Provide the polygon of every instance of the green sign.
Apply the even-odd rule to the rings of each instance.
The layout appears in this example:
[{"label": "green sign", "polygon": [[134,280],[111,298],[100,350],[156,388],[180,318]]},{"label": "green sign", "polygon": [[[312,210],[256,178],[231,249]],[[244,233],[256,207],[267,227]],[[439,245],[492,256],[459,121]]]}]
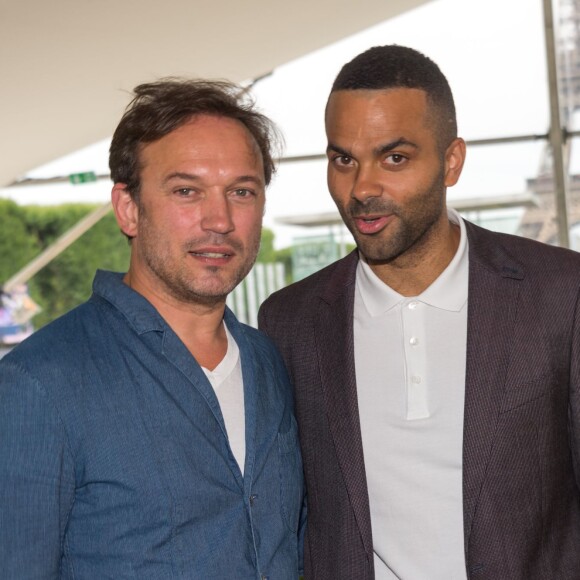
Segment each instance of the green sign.
[{"label": "green sign", "polygon": [[92,171],[88,171],[90,172],[85,172],[73,174],[69,175],[69,179],[70,183],[74,185],[93,182],[97,181],[97,175]]}]

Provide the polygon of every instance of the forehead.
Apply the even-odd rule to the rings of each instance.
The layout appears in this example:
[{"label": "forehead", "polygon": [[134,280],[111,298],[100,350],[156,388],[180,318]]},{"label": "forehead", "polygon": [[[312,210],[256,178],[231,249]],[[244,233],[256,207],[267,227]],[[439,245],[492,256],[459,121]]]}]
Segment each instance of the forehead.
[{"label": "forehead", "polygon": [[158,140],[142,146],[140,154],[141,167],[146,168],[152,166],[179,166],[183,164],[202,163],[212,163],[235,169],[245,166],[251,168],[263,174],[263,166],[261,153],[255,140],[247,128],[238,120],[226,117],[207,115],[200,115],[194,117]]},{"label": "forehead", "polygon": [[[427,96],[424,90],[405,88],[395,88],[383,90],[342,90],[331,93],[328,101],[326,113],[326,130],[329,137],[356,132],[358,135],[371,137],[376,134],[416,131],[432,129]],[[403,134],[398,136],[407,136]]]}]

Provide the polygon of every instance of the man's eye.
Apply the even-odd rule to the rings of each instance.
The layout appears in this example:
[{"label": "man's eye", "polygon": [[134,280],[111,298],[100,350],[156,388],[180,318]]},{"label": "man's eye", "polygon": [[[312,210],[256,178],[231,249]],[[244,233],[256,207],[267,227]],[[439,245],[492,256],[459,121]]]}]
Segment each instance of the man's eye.
[{"label": "man's eye", "polygon": [[348,156],[344,155],[338,155],[333,159],[334,163],[340,166],[346,166],[352,164],[352,158]]},{"label": "man's eye", "polygon": [[248,197],[252,195],[254,193],[250,190],[245,188],[238,188],[233,192],[236,197]]},{"label": "man's eye", "polygon": [[404,155],[393,153],[394,154],[390,154],[387,158],[387,162],[391,164],[398,165],[406,161],[407,159]]},{"label": "man's eye", "polygon": [[191,195],[191,194],[193,190],[190,188],[183,187],[176,190],[175,191],[176,194],[180,196],[186,196]]}]

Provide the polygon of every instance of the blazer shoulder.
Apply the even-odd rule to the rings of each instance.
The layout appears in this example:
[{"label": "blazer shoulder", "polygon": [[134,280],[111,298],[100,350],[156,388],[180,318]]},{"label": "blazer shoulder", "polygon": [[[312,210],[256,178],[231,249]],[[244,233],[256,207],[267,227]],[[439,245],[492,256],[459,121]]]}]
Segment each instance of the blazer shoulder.
[{"label": "blazer shoulder", "polygon": [[520,275],[516,277],[525,277],[538,275],[545,279],[556,274],[560,276],[565,275],[580,278],[580,253],[569,249],[553,246],[534,240],[511,234],[490,231],[470,223],[466,222],[469,243],[470,259],[505,272],[510,270]]}]

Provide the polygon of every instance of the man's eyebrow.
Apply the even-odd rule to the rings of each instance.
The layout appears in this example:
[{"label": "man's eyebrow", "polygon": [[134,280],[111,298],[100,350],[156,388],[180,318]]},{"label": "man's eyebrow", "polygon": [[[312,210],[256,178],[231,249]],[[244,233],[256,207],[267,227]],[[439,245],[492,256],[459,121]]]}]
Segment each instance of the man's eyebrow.
[{"label": "man's eyebrow", "polygon": [[385,144],[376,147],[374,151],[375,155],[379,156],[389,152],[399,147],[404,146],[411,147],[417,149],[418,145],[410,141],[403,137]]},{"label": "man's eyebrow", "polygon": [[[402,146],[412,147],[413,148],[418,149],[418,145],[403,137],[401,137],[391,142],[380,145],[374,149],[374,154],[378,156],[382,155]],[[354,155],[349,151],[329,142],[326,151],[328,153],[332,151],[347,157],[351,157]]]},{"label": "man's eyebrow", "polygon": [[328,153],[331,151],[335,152],[346,157],[352,157],[352,153],[340,147],[329,142],[327,146],[326,152]]}]

